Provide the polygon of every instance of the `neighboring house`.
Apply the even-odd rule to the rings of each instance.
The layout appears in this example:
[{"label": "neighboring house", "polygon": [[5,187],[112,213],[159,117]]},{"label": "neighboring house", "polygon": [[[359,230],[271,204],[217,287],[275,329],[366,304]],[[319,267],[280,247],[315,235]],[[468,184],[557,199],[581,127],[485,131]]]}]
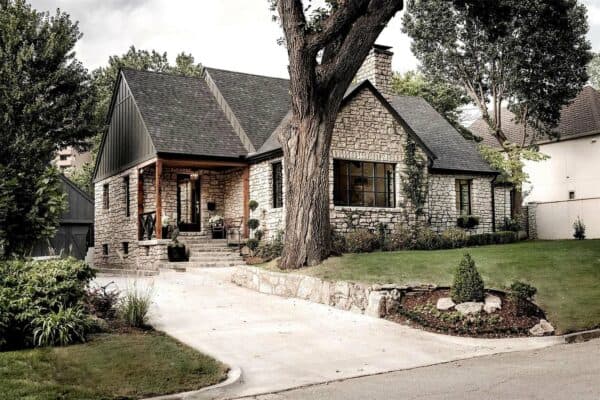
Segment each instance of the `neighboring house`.
[{"label": "neighboring house", "polygon": [[[177,221],[181,231],[208,232],[210,217],[217,214],[224,217],[228,226],[241,227],[244,235],[249,235],[245,223],[250,218],[258,219],[268,241],[283,229],[285,188],[281,150],[276,136],[280,129],[286,129],[291,118],[288,80],[206,68],[201,79],[125,69],[120,72],[109,113],[109,128],[102,142],[95,172],[96,234],[95,265],[108,268],[153,269],[166,258],[166,242],[161,239],[164,220]],[[474,144],[466,140],[422,98],[393,96],[391,92],[391,53],[388,47],[376,46],[371,52],[346,95],[335,125],[331,148],[330,171],[331,224],[342,233],[356,227],[375,230],[382,222],[390,231],[414,222],[401,183],[405,145],[408,137],[417,144],[418,153],[427,161],[423,172],[428,178],[428,200],[424,217],[437,232],[456,226],[457,217],[462,214],[478,215],[481,224],[470,232],[492,232],[497,220],[503,221],[504,213],[494,212],[496,200],[493,191],[503,194],[504,188],[494,188],[496,173],[480,156]],[[259,207],[250,213],[249,200],[257,200]]]},{"label": "neighboring house", "polygon": [[[600,93],[590,86],[585,86],[578,96],[562,109],[559,124],[555,130],[556,138],[543,137],[537,140],[540,152],[549,156],[547,160],[536,162],[525,162],[525,168],[530,182],[524,185],[525,203],[536,203],[538,228],[537,237],[549,239],[568,238],[572,237],[572,225],[577,216],[581,216],[588,225],[588,237],[600,237],[600,219],[597,215],[600,208],[600,136]],[[510,112],[506,108],[503,112],[502,127],[509,141],[518,143],[522,140],[521,127],[516,125]],[[483,139],[482,143],[492,146],[500,147],[496,139],[492,136],[483,120],[477,120],[470,128],[472,132]]]},{"label": "neighboring house", "polygon": [[91,153],[88,151],[84,152],[80,152],[71,146],[65,148],[58,151],[54,160],[53,159],[53,164],[57,166],[62,172],[69,168],[80,168],[86,163],[91,162]]},{"label": "neighboring house", "polygon": [[68,209],[61,215],[60,224],[54,237],[48,240],[36,243],[32,255],[33,257],[59,255],[68,255],[80,259],[84,259],[88,250],[93,244],[94,203],[92,198],[80,189],[71,181],[63,175],[61,177],[63,190],[67,197]]}]

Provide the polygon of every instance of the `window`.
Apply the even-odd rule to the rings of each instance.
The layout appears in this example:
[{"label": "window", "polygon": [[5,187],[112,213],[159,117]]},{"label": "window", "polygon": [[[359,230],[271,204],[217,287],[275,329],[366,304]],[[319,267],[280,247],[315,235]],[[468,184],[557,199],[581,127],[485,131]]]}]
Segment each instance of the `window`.
[{"label": "window", "polygon": [[103,244],[102,247],[102,254],[105,256],[107,256],[109,252],[108,245],[109,244]]},{"label": "window", "polygon": [[125,213],[126,217],[130,217],[130,180],[129,176],[125,176],[123,179],[124,190],[125,204]]},{"label": "window", "polygon": [[569,191],[569,200],[574,200],[575,198],[575,191]]},{"label": "window", "polygon": [[282,168],[282,162],[272,163],[272,183],[273,197],[272,195],[273,201],[273,208],[281,208],[283,205],[283,191]]},{"label": "window", "polygon": [[339,160],[334,160],[334,204],[342,206],[379,207],[395,207],[395,164]]},{"label": "window", "polygon": [[122,250],[124,255],[128,255],[129,253],[129,242],[122,242]]},{"label": "window", "polygon": [[109,184],[104,184],[103,187],[103,208],[105,209],[109,209]]},{"label": "window", "polygon": [[471,215],[471,180],[462,179],[460,180],[456,180],[456,202],[457,210],[460,215]]},{"label": "window", "polygon": [[60,155],[60,160],[62,161],[66,161],[68,159],[68,155]]}]

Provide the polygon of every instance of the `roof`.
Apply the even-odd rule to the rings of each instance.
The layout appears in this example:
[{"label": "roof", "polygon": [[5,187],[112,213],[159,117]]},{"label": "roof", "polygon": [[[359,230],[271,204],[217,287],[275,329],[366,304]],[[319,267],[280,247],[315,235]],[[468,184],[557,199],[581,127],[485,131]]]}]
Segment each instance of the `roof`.
[{"label": "roof", "polygon": [[204,80],[197,77],[187,77],[163,73],[123,69],[122,72],[135,100],[157,153],[166,153],[220,157],[238,157],[246,154],[246,150]]},{"label": "roof", "polygon": [[[563,107],[561,111],[561,116],[557,126],[554,130],[557,135],[557,140],[563,140],[600,133],[600,93],[591,86],[585,86],[579,94],[568,104]],[[522,141],[522,127],[516,124],[514,120],[514,114],[507,109],[503,107],[501,123],[503,131],[509,142],[518,143]],[[496,138],[492,135],[491,130],[484,120],[480,118],[473,123],[469,128],[474,134],[482,138],[482,143],[494,147],[501,147]],[[547,139],[543,139],[537,143],[549,142],[553,140]]]},{"label": "roof", "polygon": [[206,69],[230,107],[256,149],[260,148],[271,135],[291,108],[289,85],[289,80],[210,68]]},{"label": "roof", "polygon": [[482,158],[474,142],[467,140],[441,115],[423,98],[411,96],[392,96],[390,102],[395,110],[403,117],[406,122],[418,135],[437,157],[433,162],[433,168],[447,170],[495,173],[488,163]]}]

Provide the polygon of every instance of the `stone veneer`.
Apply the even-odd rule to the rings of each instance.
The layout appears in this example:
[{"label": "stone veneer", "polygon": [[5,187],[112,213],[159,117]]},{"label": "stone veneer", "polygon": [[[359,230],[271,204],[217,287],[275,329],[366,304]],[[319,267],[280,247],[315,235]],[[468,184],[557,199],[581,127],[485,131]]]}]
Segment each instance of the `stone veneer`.
[{"label": "stone veneer", "polygon": [[[274,238],[278,231],[283,229],[285,216],[283,207],[277,208],[273,208],[273,175],[272,164],[279,162],[283,162],[281,158],[278,158],[251,165],[249,182],[250,192],[250,200],[255,200],[258,204],[258,208],[250,213],[250,218],[254,218],[259,220],[261,224],[260,229],[264,231],[264,239],[271,240]],[[284,178],[283,189],[285,198],[285,175]]]}]

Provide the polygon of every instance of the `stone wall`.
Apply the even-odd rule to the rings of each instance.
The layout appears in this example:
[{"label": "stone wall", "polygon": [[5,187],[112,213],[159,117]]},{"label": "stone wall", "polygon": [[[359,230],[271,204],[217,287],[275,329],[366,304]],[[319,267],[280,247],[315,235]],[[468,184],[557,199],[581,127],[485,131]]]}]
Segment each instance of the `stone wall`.
[{"label": "stone wall", "polygon": [[[284,221],[284,208],[273,208],[273,194],[272,164],[283,161],[279,158],[252,165],[250,168],[250,200],[255,200],[258,204],[258,208],[250,213],[250,218],[259,219],[265,240],[271,240],[275,238],[278,231],[283,229]],[[283,189],[285,199],[285,175],[284,178]]]},{"label": "stone wall", "polygon": [[511,187],[503,186],[496,186],[494,190],[495,196],[495,208],[496,224],[497,230],[501,230],[501,229],[504,224],[505,218],[511,218]]}]

